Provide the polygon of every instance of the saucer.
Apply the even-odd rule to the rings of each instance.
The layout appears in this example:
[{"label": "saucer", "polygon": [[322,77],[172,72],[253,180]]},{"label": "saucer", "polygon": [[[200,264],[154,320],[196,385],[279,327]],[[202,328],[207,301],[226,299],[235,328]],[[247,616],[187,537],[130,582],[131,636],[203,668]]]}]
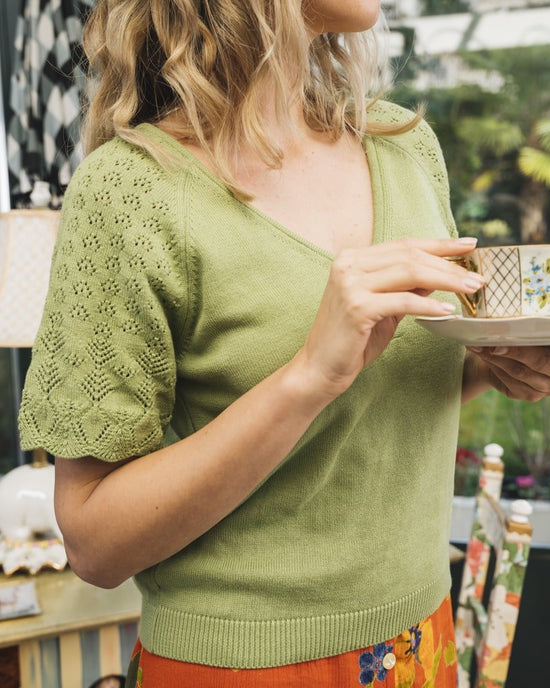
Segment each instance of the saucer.
[{"label": "saucer", "polygon": [[535,346],[550,345],[550,316],[523,316],[507,318],[473,318],[456,315],[437,317],[417,317],[416,322],[437,335],[456,340],[467,346]]}]

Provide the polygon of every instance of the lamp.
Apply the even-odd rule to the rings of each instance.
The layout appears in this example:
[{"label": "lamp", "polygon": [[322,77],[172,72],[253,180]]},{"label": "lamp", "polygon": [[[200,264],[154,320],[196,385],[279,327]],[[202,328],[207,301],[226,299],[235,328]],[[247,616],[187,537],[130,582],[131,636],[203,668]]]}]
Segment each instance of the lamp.
[{"label": "lamp", "polygon": [[[40,323],[48,286],[51,261],[59,223],[59,212],[42,209],[16,210],[0,213],[0,347],[16,348],[32,346]],[[47,460],[46,452],[41,448],[33,452],[33,463],[20,466],[7,473],[0,481],[0,530],[5,539],[0,545],[0,558],[6,574],[21,568],[25,568],[34,573],[44,565],[62,569],[66,562],[59,529],[55,520],[53,504],[54,468]],[[50,540],[36,540],[35,535],[49,533],[56,536]]]},{"label": "lamp", "polygon": [[0,347],[18,348],[32,346],[39,326],[48,286],[50,265],[59,222],[59,211],[39,210],[14,210],[0,214]]}]

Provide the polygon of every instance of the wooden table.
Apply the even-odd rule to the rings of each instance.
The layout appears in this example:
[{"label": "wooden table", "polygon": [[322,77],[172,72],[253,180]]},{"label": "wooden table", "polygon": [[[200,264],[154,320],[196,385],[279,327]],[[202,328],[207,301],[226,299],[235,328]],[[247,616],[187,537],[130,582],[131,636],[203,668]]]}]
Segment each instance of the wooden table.
[{"label": "wooden table", "polygon": [[24,575],[0,576],[0,586],[34,581],[42,614],[9,620],[0,621],[0,648],[17,646],[19,651],[20,688],[87,688],[100,677],[110,674],[124,674],[137,636],[137,624],[140,614],[140,595],[133,581],[129,580],[117,588],[106,590],[87,584],[76,577],[69,568],[61,572],[43,570],[34,576]]}]

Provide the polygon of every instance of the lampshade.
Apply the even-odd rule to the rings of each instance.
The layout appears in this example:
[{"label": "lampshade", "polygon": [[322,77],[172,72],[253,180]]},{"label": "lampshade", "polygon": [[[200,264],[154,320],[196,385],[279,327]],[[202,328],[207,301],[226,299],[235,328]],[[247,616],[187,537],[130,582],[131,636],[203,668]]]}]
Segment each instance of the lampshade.
[{"label": "lampshade", "polygon": [[[60,213],[56,210],[10,210],[0,214],[0,347],[32,347],[40,323],[48,286],[51,262],[58,229]],[[62,570],[68,561],[61,540],[61,534],[56,522],[53,505],[54,467],[48,463],[45,450],[37,449],[33,453],[33,464],[18,466],[0,479],[0,563],[6,575],[22,569],[35,573],[45,566]],[[37,535],[53,534],[53,540],[37,539]]]},{"label": "lampshade", "polygon": [[59,211],[41,210],[15,210],[0,214],[0,347],[32,347],[40,322],[47,291],[51,260],[59,223]]}]

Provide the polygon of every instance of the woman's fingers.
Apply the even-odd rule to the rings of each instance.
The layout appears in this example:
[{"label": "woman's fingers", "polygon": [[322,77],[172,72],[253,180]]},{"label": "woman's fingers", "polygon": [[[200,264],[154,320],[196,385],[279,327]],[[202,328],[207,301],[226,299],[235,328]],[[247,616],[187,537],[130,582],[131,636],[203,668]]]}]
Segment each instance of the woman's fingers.
[{"label": "woman's fingers", "polygon": [[427,239],[405,238],[401,239],[373,245],[364,249],[365,251],[382,252],[392,248],[402,249],[408,252],[419,250],[425,253],[440,257],[453,257],[462,255],[475,248],[477,241],[475,238],[465,238]]},{"label": "woman's fingers", "polygon": [[[340,262],[343,267],[357,267],[367,271],[388,267],[404,260],[425,262],[430,260],[432,264],[439,264],[442,258],[455,257],[468,252],[475,244],[463,244],[461,240],[448,239],[432,240],[402,239],[394,241],[386,242],[356,249],[345,249],[336,257],[335,262]],[[446,261],[446,269],[458,271],[466,270],[455,261]]]},{"label": "woman's fingers", "polygon": [[412,265],[405,263],[397,269],[389,268],[365,275],[364,283],[367,288],[374,292],[410,291],[419,290],[426,292],[437,290],[465,293],[473,293],[482,287],[484,283],[476,274],[441,270],[430,265]]},{"label": "woman's fingers", "polygon": [[[372,280],[362,285],[370,290],[381,292],[390,291],[422,291],[426,293],[436,290],[442,290],[460,293],[473,293],[483,286],[484,282],[482,277],[467,270],[454,262],[442,259],[461,242],[454,240],[425,241],[419,240],[402,240],[357,250],[344,251],[334,260],[333,271],[336,279],[351,279],[362,274],[371,276]],[[458,250],[464,251],[464,246]]]},{"label": "woman's fingers", "polygon": [[392,317],[400,318],[406,315],[412,315],[430,317],[449,315],[456,311],[456,307],[452,304],[429,297],[423,296],[410,291],[400,292],[371,293],[368,304],[364,305],[364,316],[361,320],[366,324],[375,324],[385,318]]},{"label": "woman's fingers", "polygon": [[525,401],[536,402],[544,398],[550,394],[550,389],[541,390],[531,385],[538,382],[530,378],[530,382],[520,380],[503,369],[493,366],[489,366],[489,375],[490,381],[493,387],[510,398]]},{"label": "woman's fingers", "polygon": [[407,255],[412,255],[420,253],[439,258],[457,257],[467,253],[475,248],[477,241],[476,239],[463,238],[457,239],[433,239],[429,240],[409,238],[401,239],[373,245],[358,250],[359,253],[384,254],[393,251],[401,252]]},{"label": "woman's fingers", "polygon": [[527,346],[515,347],[501,346],[499,347],[488,347],[473,350],[484,356],[493,360],[501,365],[506,365],[506,361],[522,364],[532,370],[540,372],[550,376],[550,346]]},{"label": "woman's fingers", "polygon": [[537,401],[550,395],[550,347],[490,347],[479,349],[471,349],[487,364],[493,386],[500,391],[512,398],[530,401]]},{"label": "woman's fingers", "polygon": [[[393,294],[399,298],[388,301],[394,309],[396,304],[402,304],[403,309],[390,314],[410,314],[419,315],[434,314],[441,315],[452,311],[446,306],[435,306],[438,302],[434,299],[427,299],[428,295],[435,290],[452,292],[471,293],[477,291],[483,283],[468,273],[442,271],[430,265],[413,265],[404,262],[402,265],[389,267],[368,272],[353,269],[348,271],[336,272],[333,279],[344,299],[352,306],[364,304],[368,307],[372,302],[375,295],[386,298]],[[423,300],[430,302],[424,305]],[[416,296],[412,300],[409,296]]]},{"label": "woman's fingers", "polygon": [[367,336],[369,331],[380,321],[388,317],[401,317],[405,315],[430,316],[444,316],[456,311],[453,305],[429,297],[436,290],[459,293],[473,293],[482,287],[484,281],[482,277],[470,272],[454,262],[444,259],[450,254],[463,253],[476,243],[456,240],[438,240],[428,241],[411,239],[385,243],[362,249],[344,250],[333,262],[329,291],[330,297],[329,302],[336,303],[336,310],[346,314],[347,321]]}]

